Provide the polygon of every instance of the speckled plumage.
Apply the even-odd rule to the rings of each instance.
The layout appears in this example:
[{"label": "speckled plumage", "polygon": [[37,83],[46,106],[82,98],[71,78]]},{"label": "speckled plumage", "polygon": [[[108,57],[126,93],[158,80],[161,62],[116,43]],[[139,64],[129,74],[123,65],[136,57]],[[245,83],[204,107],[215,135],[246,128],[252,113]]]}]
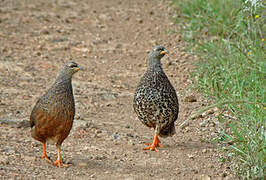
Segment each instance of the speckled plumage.
[{"label": "speckled plumage", "polygon": [[45,147],[46,142],[49,141],[55,143],[58,149],[58,162],[54,162],[60,167],[61,159],[60,152],[61,144],[69,134],[72,127],[75,113],[75,106],[73,93],[72,86],[72,75],[76,72],[80,70],[80,66],[74,62],[69,62],[64,65],[60,73],[55,82],[49,90],[42,96],[38,100],[32,111],[30,116],[30,120],[31,134],[33,138],[43,143],[44,148],[43,157],[48,160],[49,159],[46,154]]},{"label": "speckled plumage", "polygon": [[167,51],[164,47],[160,46],[156,46],[150,51],[149,58],[149,62],[148,69],[142,77],[137,87],[134,98],[133,105],[135,111],[140,121],[147,126],[155,129],[155,133],[162,137],[172,136],[175,132],[175,127],[174,123],[178,117],[179,107],[178,100],[175,89],[171,84],[163,70],[161,63],[161,59]]}]

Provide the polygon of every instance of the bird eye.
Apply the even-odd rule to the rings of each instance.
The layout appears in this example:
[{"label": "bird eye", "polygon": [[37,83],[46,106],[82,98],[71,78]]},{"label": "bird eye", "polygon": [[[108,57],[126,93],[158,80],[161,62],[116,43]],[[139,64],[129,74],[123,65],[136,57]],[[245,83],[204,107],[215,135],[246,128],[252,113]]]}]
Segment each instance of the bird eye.
[{"label": "bird eye", "polygon": [[77,64],[71,64],[70,67],[73,68],[78,67]]},{"label": "bird eye", "polygon": [[158,51],[162,51],[165,50],[161,47],[160,47],[156,50]]}]

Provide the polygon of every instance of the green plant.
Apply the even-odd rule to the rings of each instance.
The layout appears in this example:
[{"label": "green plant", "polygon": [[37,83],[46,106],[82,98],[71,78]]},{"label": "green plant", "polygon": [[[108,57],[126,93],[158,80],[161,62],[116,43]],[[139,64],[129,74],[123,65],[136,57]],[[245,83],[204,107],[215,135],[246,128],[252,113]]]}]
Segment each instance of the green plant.
[{"label": "green plant", "polygon": [[256,0],[183,0],[174,0],[174,2],[180,9],[182,16],[177,18],[176,22],[181,25],[185,40],[191,43],[188,45],[199,58],[195,70],[192,74],[192,78],[197,89],[209,98],[213,96],[217,104],[211,105],[222,107],[227,109],[234,120],[222,117],[224,124],[230,127],[230,132],[221,132],[221,136],[225,136],[230,140],[232,145],[228,152],[238,163],[239,176],[246,179],[250,179],[263,178],[265,172],[266,150],[266,112],[266,93],[265,89],[266,84],[265,37],[265,5],[262,1]]}]

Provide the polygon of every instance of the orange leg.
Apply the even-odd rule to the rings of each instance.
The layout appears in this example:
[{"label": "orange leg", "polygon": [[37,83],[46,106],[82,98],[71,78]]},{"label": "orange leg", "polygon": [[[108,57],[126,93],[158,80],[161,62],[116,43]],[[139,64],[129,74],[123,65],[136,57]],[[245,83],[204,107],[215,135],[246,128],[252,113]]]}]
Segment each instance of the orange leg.
[{"label": "orange leg", "polygon": [[46,143],[43,143],[43,154],[42,158],[43,158],[48,161],[51,162],[50,158],[47,156],[46,151]]},{"label": "orange leg", "polygon": [[53,163],[56,167],[58,165],[59,168],[61,168],[61,165],[67,167],[70,165],[64,164],[62,162],[61,155],[61,151],[60,147],[57,147],[58,154],[57,152],[58,157],[57,160]]},{"label": "orange leg", "polygon": [[[157,139],[158,143],[156,147],[162,147],[161,142],[159,139],[160,138]],[[149,146],[153,144],[154,143],[144,143],[144,144]]]},{"label": "orange leg", "polygon": [[161,143],[158,137],[158,134],[155,133],[153,143],[147,143],[145,144],[150,146],[147,147],[143,149],[146,150],[153,150],[157,151],[159,150],[155,147],[162,147]]}]

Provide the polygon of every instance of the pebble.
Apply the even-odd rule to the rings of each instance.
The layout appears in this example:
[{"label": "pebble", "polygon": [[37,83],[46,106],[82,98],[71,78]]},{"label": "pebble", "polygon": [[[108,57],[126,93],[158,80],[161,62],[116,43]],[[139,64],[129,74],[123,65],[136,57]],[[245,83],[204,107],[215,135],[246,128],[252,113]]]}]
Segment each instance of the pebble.
[{"label": "pebble", "polygon": [[102,132],[102,130],[98,129],[94,132],[97,134],[103,133]]},{"label": "pebble", "polygon": [[137,18],[136,21],[141,24],[142,22],[143,24],[143,19],[139,18]]},{"label": "pebble", "polygon": [[184,98],[184,102],[197,102],[197,100],[195,96],[193,95],[189,95]]},{"label": "pebble", "polygon": [[135,143],[131,140],[129,140],[128,143],[130,145],[135,145]]},{"label": "pebble", "polygon": [[206,126],[209,121],[207,118],[206,120],[203,120],[200,124],[199,122],[200,127],[206,127]]},{"label": "pebble", "polygon": [[120,139],[120,135],[118,134],[112,134],[113,139],[116,140]]},{"label": "pebble", "polygon": [[202,152],[205,153],[207,152],[207,149],[203,149]]},{"label": "pebble", "polygon": [[93,158],[96,160],[102,160],[106,159],[106,156],[102,155],[98,155]]},{"label": "pebble", "polygon": [[194,159],[194,155],[193,154],[189,154],[187,155],[190,159]]},{"label": "pebble", "polygon": [[211,180],[211,177],[208,175],[202,174],[204,175],[200,175],[199,178],[199,180]]},{"label": "pebble", "polygon": [[46,29],[44,29],[40,31],[40,35],[41,34],[47,35],[50,34],[48,30]]},{"label": "pebble", "polygon": [[187,132],[185,133],[190,132],[191,128],[187,126],[187,127],[184,128],[184,132]]},{"label": "pebble", "polygon": [[85,162],[79,162],[75,165],[82,167],[86,167],[87,165],[87,163]]}]

